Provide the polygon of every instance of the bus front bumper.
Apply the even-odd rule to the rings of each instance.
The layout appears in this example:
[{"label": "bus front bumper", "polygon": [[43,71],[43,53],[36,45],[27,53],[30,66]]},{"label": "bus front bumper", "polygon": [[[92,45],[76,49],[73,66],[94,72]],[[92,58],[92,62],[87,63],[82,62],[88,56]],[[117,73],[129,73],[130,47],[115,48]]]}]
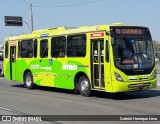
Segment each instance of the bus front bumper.
[{"label": "bus front bumper", "polygon": [[143,81],[135,82],[126,82],[112,81],[112,91],[113,93],[120,92],[124,92],[137,91],[149,89],[158,87],[157,86],[157,80],[156,78],[152,80]]}]

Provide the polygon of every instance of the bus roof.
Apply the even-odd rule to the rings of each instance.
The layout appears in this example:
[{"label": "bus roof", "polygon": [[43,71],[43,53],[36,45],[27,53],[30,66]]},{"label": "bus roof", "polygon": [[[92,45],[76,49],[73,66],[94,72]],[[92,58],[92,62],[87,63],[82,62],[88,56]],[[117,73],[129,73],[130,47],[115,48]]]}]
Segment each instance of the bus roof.
[{"label": "bus roof", "polygon": [[109,27],[112,26],[135,26],[137,25],[132,25],[120,23],[114,23],[110,25],[102,25],[90,26],[74,27],[60,27],[47,29],[37,30],[34,31],[30,34],[24,34],[17,36],[13,36],[5,38],[5,41],[15,41],[20,39],[24,39],[35,38],[42,37],[40,38],[45,37],[55,36],[62,35],[72,34],[81,33],[91,32],[104,31],[109,31]]}]

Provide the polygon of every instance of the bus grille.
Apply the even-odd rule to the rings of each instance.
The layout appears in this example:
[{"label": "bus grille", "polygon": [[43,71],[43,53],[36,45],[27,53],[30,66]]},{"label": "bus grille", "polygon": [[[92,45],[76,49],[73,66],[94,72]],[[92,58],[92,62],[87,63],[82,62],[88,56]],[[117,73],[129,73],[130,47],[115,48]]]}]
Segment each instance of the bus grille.
[{"label": "bus grille", "polygon": [[151,83],[147,82],[149,83],[144,83],[144,86],[142,87],[138,87],[138,84],[132,84],[128,85],[129,91],[134,91],[138,90],[149,89],[151,85]]},{"label": "bus grille", "polygon": [[[135,81],[139,81],[139,79],[130,79],[128,80]],[[147,78],[141,78],[141,80],[145,81],[149,79]]]}]

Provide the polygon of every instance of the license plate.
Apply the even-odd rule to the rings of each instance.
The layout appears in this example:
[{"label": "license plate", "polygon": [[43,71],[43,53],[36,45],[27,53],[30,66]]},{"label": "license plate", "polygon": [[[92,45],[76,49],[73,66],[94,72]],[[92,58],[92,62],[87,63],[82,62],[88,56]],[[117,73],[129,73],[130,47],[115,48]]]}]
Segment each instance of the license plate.
[{"label": "license plate", "polygon": [[141,88],[145,86],[145,84],[143,83],[138,83],[138,87]]}]

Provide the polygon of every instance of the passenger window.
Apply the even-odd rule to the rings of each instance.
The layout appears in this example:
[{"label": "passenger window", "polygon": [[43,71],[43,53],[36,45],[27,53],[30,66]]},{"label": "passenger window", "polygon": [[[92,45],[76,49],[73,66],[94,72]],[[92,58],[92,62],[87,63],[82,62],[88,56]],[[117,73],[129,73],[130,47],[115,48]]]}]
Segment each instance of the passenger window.
[{"label": "passenger window", "polygon": [[67,38],[67,56],[70,57],[85,57],[86,55],[86,35],[85,34],[81,34],[79,35],[69,35]]},{"label": "passenger window", "polygon": [[30,40],[22,40],[21,43],[21,58],[32,58],[33,56],[33,39],[28,39]]},{"label": "passenger window", "polygon": [[5,58],[8,58],[8,42],[6,42],[5,45]]},{"label": "passenger window", "polygon": [[42,40],[40,42],[40,54],[41,58],[47,58],[48,56],[48,40],[46,39]]},{"label": "passenger window", "polygon": [[54,57],[65,57],[66,49],[66,37],[64,36],[60,37],[53,37],[51,40],[51,56]]},{"label": "passenger window", "polygon": [[35,39],[34,42],[34,58],[38,57],[37,56],[37,39]]}]

